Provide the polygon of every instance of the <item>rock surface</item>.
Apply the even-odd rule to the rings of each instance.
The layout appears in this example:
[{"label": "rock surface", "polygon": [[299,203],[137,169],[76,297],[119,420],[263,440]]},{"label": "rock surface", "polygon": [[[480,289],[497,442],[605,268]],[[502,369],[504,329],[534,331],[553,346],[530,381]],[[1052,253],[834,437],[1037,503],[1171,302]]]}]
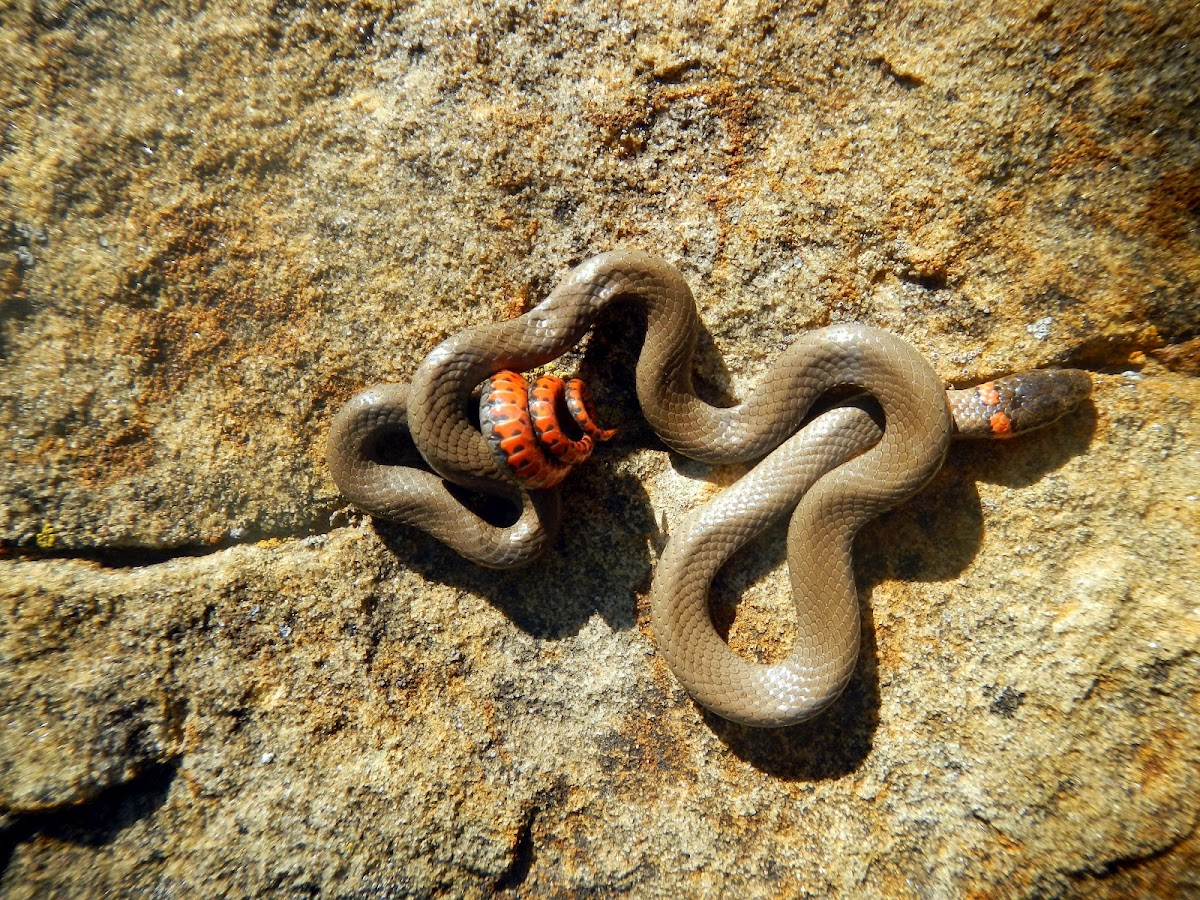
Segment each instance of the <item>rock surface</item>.
[{"label": "rock surface", "polygon": [[[0,8],[0,542],[0,804],[5,896],[528,896],[631,892],[639,896],[1171,896],[1200,892],[1200,607],[1199,385],[1200,145],[1196,114],[1200,17],[1190,3],[699,5],[352,3],[309,9],[228,0],[178,11],[129,3],[31,3]],[[347,513],[323,465],[324,432],[335,408],[361,385],[406,377],[443,336],[529,308],[571,264],[612,246],[643,246],[679,263],[697,294],[707,328],[698,379],[713,395],[743,395],[796,333],[832,321],[864,321],[908,336],[953,384],[1052,363],[1093,369],[1095,403],[1046,432],[1008,446],[957,446],[939,477],[919,498],[864,530],[856,546],[867,643],[846,696],[817,722],[781,731],[750,731],[707,716],[683,694],[656,653],[645,607],[656,554],[678,517],[741,473],[670,457],[638,421],[629,372],[637,336],[616,324],[581,357],[605,414],[624,434],[565,487],[569,523],[555,553],[524,573],[476,571],[421,534]],[[728,567],[713,598],[736,649],[770,658],[790,641],[782,528]]]}]

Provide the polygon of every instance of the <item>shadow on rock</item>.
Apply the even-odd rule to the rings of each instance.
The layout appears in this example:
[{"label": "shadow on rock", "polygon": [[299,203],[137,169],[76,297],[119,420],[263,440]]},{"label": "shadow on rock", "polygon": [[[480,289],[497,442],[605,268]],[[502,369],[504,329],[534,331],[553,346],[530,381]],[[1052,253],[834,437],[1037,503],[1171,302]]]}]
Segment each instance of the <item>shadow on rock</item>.
[{"label": "shadow on rock", "polygon": [[734,754],[763,772],[787,781],[819,781],[840,778],[857,770],[869,755],[879,720],[880,699],[874,621],[867,603],[862,606],[862,628],[860,653],[855,673],[845,691],[832,706],[814,719],[789,727],[773,729],[752,728],[727,721],[701,707],[703,718],[718,738]]},{"label": "shadow on rock", "polygon": [[1047,474],[1061,467],[1072,458],[1087,452],[1097,427],[1097,412],[1092,398],[1088,398],[1082,405],[1063,419],[1044,428],[1007,441],[969,441],[953,446],[947,464],[972,479],[1014,488],[1032,486]]},{"label": "shadow on rock", "polygon": [[555,640],[575,635],[591,616],[599,614],[614,631],[634,627],[636,612],[635,592],[646,589],[651,566],[646,537],[656,529],[646,491],[635,477],[615,475],[606,466],[585,466],[566,482],[562,490],[563,517],[559,535],[551,550],[527,567],[506,571],[487,569],[466,562],[453,551],[415,529],[375,520],[375,531],[394,556],[425,579],[481,595],[520,628],[536,638]]},{"label": "shadow on rock", "polygon": [[[646,313],[637,303],[617,302],[602,312],[589,336],[579,361],[578,374],[589,384],[601,412],[602,424],[620,428],[619,441],[636,446],[662,446],[660,440],[643,418],[636,394],[636,366],[643,347],[646,330]],[[706,326],[701,322],[693,362],[693,386],[701,400],[716,406],[735,406],[739,399],[730,392],[732,378]]]},{"label": "shadow on rock", "polygon": [[35,812],[12,814],[12,824],[0,831],[0,875],[5,871],[18,847],[24,843],[42,838],[83,846],[97,848],[107,846],[124,830],[141,820],[153,817],[166,802],[169,791],[177,773],[177,762],[149,763],[128,781],[107,787],[83,802]]}]

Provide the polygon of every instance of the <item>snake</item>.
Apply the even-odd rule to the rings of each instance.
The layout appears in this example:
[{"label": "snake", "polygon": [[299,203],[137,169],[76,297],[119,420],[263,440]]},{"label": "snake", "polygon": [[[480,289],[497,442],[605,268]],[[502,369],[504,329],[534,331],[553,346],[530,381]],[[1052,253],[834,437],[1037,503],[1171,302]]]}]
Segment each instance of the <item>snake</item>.
[{"label": "snake", "polygon": [[[805,332],[778,356],[745,399],[727,408],[708,403],[694,391],[692,362],[701,326],[697,305],[682,273],[670,262],[640,250],[614,250],[586,259],[570,271],[541,303],[514,319],[477,325],[446,338],[423,359],[409,383],[375,384],[348,400],[331,422],[326,456],[333,479],[350,502],[372,516],[419,527],[478,565],[510,569],[531,562],[552,543],[562,514],[558,490],[523,486],[479,428],[477,390],[499,371],[525,371],[549,364],[579,343],[605,309],[622,300],[645,310],[645,335],[635,368],[636,393],[644,417],[669,450],[711,465],[758,461],[742,479],[687,516],[673,530],[650,585],[651,629],[670,670],[695,701],[720,716],[747,726],[778,727],[805,721],[826,709],[842,692],[855,670],[860,640],[860,615],[850,556],[855,535],[865,523],[909,499],[934,477],[955,438],[1012,437],[1054,421],[1075,408],[1091,391],[1090,375],[1073,369],[1032,370],[959,390],[947,389],[926,358],[907,340],[865,324],[835,324]],[[762,530],[789,514],[787,555],[798,634],[788,658],[768,665],[745,659],[729,648],[712,623],[707,601],[712,579],[727,559]],[[500,497],[514,506],[515,521],[496,523],[465,504],[464,491]],[[841,388],[843,399],[817,415],[815,407]]]}]

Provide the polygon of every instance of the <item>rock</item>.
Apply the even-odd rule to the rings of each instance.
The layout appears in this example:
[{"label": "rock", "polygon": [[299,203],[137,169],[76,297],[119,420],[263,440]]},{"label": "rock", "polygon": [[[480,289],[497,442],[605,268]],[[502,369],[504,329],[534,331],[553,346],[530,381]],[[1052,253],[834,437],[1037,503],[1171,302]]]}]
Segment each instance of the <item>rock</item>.
[{"label": "rock", "polygon": [[[1200,466],[1194,357],[1200,274],[1200,159],[1192,101],[1200,20],[1186,4],[1057,4],[1024,10],[889,4],[630,8],[365,2],[295,10],[221,3],[170,15],[138,4],[35,4],[0,12],[0,210],[0,541],[0,795],[7,895],[545,895],[628,892],[641,896],[1174,896],[1197,889]],[[670,457],[637,418],[629,372],[637,336],[616,319],[576,357],[622,437],[565,486],[568,522],[556,552],[524,572],[477,571],[422,534],[348,513],[324,467],[324,433],[338,405],[364,384],[406,378],[443,336],[529,308],[573,263],[612,246],[641,246],[679,262],[696,292],[706,326],[697,380],[712,396],[743,396],[792,337],[830,321],[862,321],[906,335],[956,385],[1045,364],[1092,368],[1095,402],[1050,430],[1007,445],[959,446],[923,494],[864,530],[855,548],[866,635],[859,671],[845,696],[819,720],[781,732],[747,730],[704,714],[681,690],[655,650],[646,605],[655,559],[674,521],[742,473]],[[738,652],[771,659],[792,639],[779,528],[724,571],[712,602]]]}]

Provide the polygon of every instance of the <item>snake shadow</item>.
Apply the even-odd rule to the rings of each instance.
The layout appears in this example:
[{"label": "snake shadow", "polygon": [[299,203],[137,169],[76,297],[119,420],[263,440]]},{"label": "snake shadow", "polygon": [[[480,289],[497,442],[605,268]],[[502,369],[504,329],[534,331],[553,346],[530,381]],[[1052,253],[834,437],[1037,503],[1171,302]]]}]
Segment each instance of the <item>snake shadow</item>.
[{"label": "snake shadow", "polygon": [[[861,649],[855,673],[845,692],[830,708],[813,720],[781,729],[755,729],[727,721],[695,704],[705,722],[732,753],[771,776],[791,781],[816,781],[839,778],[856,770],[869,755],[880,719],[880,648],[872,610],[875,587],[884,581],[935,582],[956,579],[974,560],[982,546],[986,523],[977,484],[983,482],[1016,488],[1032,485],[1076,456],[1086,452],[1096,429],[1096,410],[1090,400],[1065,419],[1034,434],[1009,442],[965,442],[953,445],[946,463],[930,485],[908,503],[866,525],[855,540],[854,565],[861,612]],[[734,617],[733,609],[742,591],[766,575],[786,557],[786,525],[782,523],[755,540],[723,569],[714,585],[709,607],[718,629],[727,631]],[[941,698],[932,695],[924,699],[933,715]],[[921,609],[906,609],[904,615],[921,616]],[[884,647],[884,659],[892,654]]]},{"label": "snake shadow", "polygon": [[646,535],[657,530],[645,489],[632,474],[616,474],[603,462],[608,448],[601,448],[589,465],[572,474],[561,489],[563,512],[560,533],[548,552],[527,567],[513,570],[494,570],[466,563],[456,553],[419,530],[374,519],[376,535],[399,560],[429,581],[439,582],[483,597],[520,629],[539,639],[556,640],[576,635],[592,616],[600,615],[613,631],[631,629],[636,623],[636,595],[647,591],[652,568]]}]

